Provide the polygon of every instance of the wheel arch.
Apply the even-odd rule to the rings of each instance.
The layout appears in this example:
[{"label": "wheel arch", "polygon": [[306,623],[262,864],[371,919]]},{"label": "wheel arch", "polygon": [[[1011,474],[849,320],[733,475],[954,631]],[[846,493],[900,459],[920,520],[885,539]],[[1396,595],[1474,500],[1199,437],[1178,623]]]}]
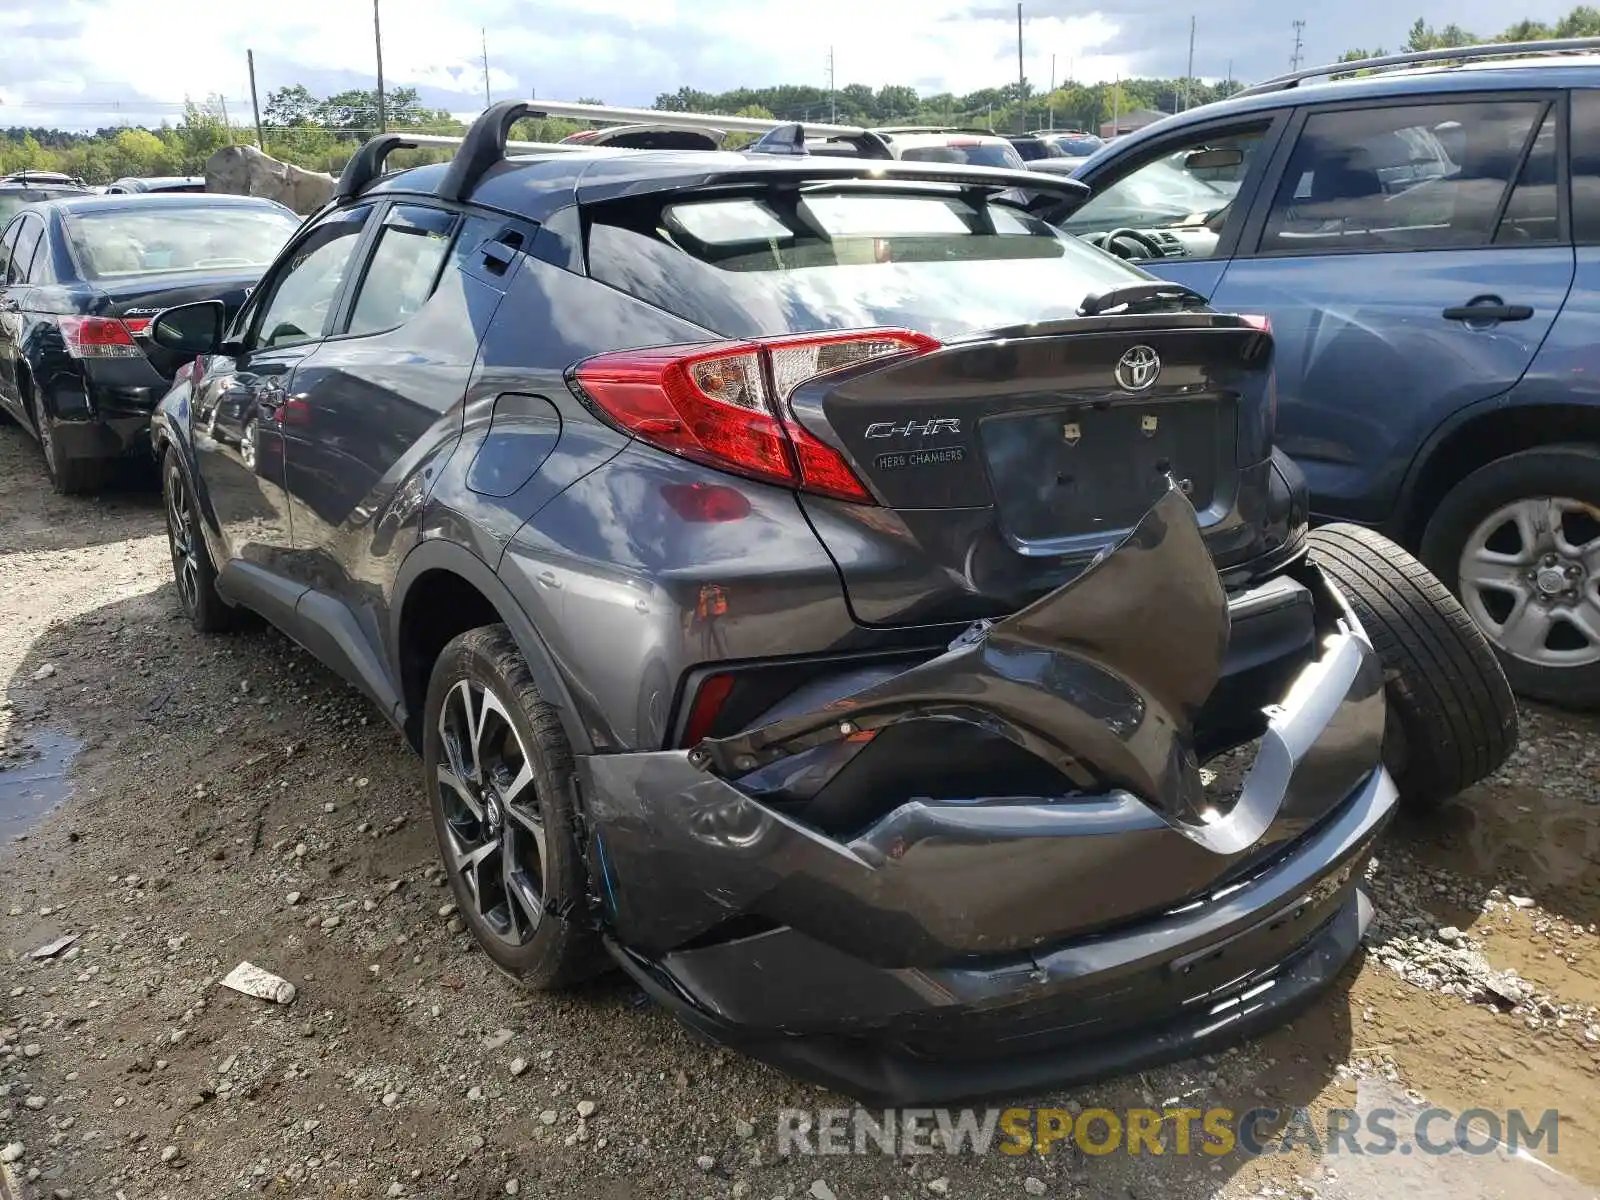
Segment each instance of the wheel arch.
[{"label": "wheel arch", "polygon": [[1600,404],[1578,401],[1551,403],[1518,403],[1503,397],[1462,412],[1435,431],[1416,457],[1404,481],[1391,533],[1405,546],[1419,546],[1427,521],[1450,489],[1480,467],[1513,454],[1540,447],[1567,444],[1600,445]]},{"label": "wheel arch", "polygon": [[592,753],[592,740],[580,720],[569,691],[544,640],[506,586],[483,560],[457,543],[428,538],[408,553],[396,576],[390,608],[390,664],[405,704],[404,732],[414,747],[420,747],[423,706],[433,662],[448,640],[467,629],[494,622],[505,623],[527,663],[539,692],[556,710],[573,753]]}]

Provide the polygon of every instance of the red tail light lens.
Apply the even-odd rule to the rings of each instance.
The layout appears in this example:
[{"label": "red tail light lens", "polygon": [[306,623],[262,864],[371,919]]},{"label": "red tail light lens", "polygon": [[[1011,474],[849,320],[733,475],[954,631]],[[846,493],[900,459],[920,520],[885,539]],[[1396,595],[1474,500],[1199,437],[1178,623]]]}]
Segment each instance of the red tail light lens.
[{"label": "red tail light lens", "polygon": [[936,349],[937,340],[906,330],[870,330],[626,351],[601,355],[579,364],[573,375],[583,394],[624,430],[657,447],[692,460],[754,478],[861,503],[871,503],[871,497],[842,455],[798,424],[789,411],[788,399],[799,386],[819,376],[873,359]]},{"label": "red tail light lens", "polygon": [[1270,317],[1266,315],[1246,314],[1240,314],[1239,320],[1263,333],[1271,334],[1272,328]]},{"label": "red tail light lens", "polygon": [[62,316],[58,321],[67,353],[75,359],[100,358],[125,358],[142,357],[144,352],[134,341],[135,333],[143,334],[149,324],[148,318],[126,322],[119,319],[93,316]]}]

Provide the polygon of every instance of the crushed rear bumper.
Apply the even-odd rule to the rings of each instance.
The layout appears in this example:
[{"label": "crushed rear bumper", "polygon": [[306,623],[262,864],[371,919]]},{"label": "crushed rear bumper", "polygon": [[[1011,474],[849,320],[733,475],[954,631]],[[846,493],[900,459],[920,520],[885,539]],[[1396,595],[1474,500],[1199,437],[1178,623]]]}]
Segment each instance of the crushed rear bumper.
[{"label": "crushed rear bumper", "polygon": [[[1358,882],[1397,796],[1379,760],[1385,720],[1381,670],[1365,636],[1336,593],[1305,567],[1319,610],[1319,646],[1271,709],[1242,792],[1229,804],[1207,797],[1195,752],[1195,721],[1228,669],[1230,649],[1252,642],[1217,580],[1187,500],[1171,490],[1124,542],[1077,580],[1006,620],[969,632],[940,657],[821,708],[685,751],[584,757],[579,765],[595,880],[615,956],[642,986],[709,1036],[875,1103],[926,1102],[1057,1084],[1196,1052],[1276,1023],[1326,985],[1355,950],[1368,915]],[[823,832],[797,811],[764,803],[757,782],[792,765],[870,753],[879,732],[908,725],[935,739],[952,722],[981,722],[1055,766],[1068,786],[1057,796],[992,795],[941,801],[907,794],[848,836]]]}]

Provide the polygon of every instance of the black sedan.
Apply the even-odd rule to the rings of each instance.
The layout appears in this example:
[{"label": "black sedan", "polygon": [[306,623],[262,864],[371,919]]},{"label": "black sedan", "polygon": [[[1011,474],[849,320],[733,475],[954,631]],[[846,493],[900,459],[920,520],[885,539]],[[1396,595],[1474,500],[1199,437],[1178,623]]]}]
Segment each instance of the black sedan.
[{"label": "black sedan", "polygon": [[29,204],[14,215],[0,236],[0,408],[38,436],[52,483],[60,493],[92,489],[107,463],[147,446],[149,415],[184,360],[151,344],[145,336],[150,317],[161,309],[190,301],[220,299],[230,313],[237,310],[300,220],[288,209],[270,200],[210,194],[77,195]]}]

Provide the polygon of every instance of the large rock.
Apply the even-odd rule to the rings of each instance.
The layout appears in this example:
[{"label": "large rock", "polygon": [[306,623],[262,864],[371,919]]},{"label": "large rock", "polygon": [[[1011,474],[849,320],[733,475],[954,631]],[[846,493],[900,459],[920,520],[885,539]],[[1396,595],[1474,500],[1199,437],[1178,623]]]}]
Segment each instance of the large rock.
[{"label": "large rock", "polygon": [[234,145],[220,149],[207,161],[205,171],[206,187],[209,192],[265,197],[276,200],[302,215],[314,211],[331,197],[335,184],[334,176],[308,170],[273,158],[252,146]]}]

